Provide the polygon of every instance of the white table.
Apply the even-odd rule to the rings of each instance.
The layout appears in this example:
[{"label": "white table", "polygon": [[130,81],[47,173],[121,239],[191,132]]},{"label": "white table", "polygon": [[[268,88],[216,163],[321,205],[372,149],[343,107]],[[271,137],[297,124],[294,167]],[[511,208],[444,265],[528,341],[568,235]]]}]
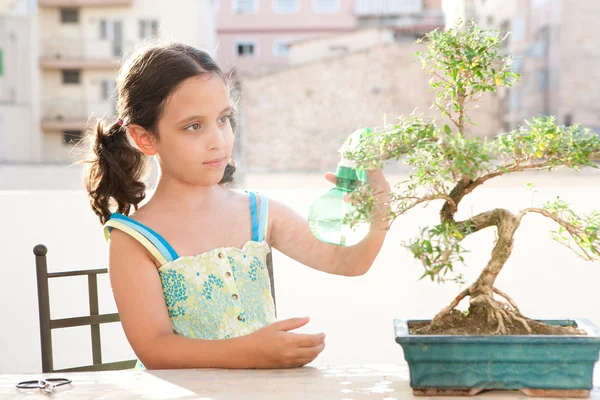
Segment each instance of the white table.
[{"label": "white table", "polygon": [[[21,381],[40,378],[42,374],[0,374],[0,399],[21,399],[86,400],[91,399],[114,400],[141,399],[200,399],[204,400],[241,399],[259,400],[328,399],[342,400],[347,399],[382,399],[395,400],[414,399],[408,382],[409,375],[407,366],[381,365],[347,366],[320,368],[309,367],[288,370],[198,370],[125,371],[63,374],[45,374],[44,377],[66,377],[73,380],[72,385],[57,387],[51,396],[38,389],[16,389],[15,384]],[[482,393],[471,398],[436,397],[435,400],[466,399],[530,399],[521,392],[493,391]],[[590,399],[600,400],[600,370],[596,370],[595,386]],[[435,398],[417,397],[417,399],[430,400]]]}]

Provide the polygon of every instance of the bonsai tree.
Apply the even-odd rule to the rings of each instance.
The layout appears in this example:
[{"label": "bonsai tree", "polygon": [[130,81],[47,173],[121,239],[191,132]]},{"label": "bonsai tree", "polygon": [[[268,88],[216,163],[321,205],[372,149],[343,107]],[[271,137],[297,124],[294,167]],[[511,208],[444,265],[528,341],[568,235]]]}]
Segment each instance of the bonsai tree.
[{"label": "bonsai tree", "polygon": [[[495,280],[511,254],[515,234],[525,217],[535,213],[551,219],[558,225],[553,234],[554,239],[572,249],[580,256],[589,261],[600,261],[600,212],[578,216],[560,197],[538,208],[527,208],[515,213],[503,208],[492,209],[465,220],[456,220],[455,216],[462,200],[489,180],[503,175],[525,171],[553,170],[562,167],[578,170],[585,167],[596,167],[594,159],[600,156],[600,138],[589,129],[581,126],[559,126],[553,117],[539,116],[513,131],[496,136],[492,141],[465,135],[465,128],[474,122],[468,116],[474,105],[486,92],[494,92],[501,87],[511,87],[520,77],[510,70],[512,59],[503,52],[502,43],[506,37],[500,37],[497,31],[483,30],[474,23],[464,26],[459,24],[448,31],[432,31],[419,41],[426,44],[427,52],[419,54],[424,71],[431,76],[430,84],[436,93],[434,104],[448,122],[441,126],[414,113],[375,129],[356,148],[344,154],[363,168],[383,167],[385,160],[402,160],[413,168],[408,180],[395,186],[390,196],[388,209],[390,225],[400,216],[417,206],[425,206],[435,201],[441,202],[440,224],[422,229],[420,236],[405,245],[424,266],[424,277],[439,281],[464,279],[454,268],[464,261],[462,240],[487,228],[496,228],[496,240],[491,257],[476,281],[465,289],[426,326],[411,329],[412,333],[435,334],[571,334],[580,332],[576,328],[546,325],[523,316],[510,296],[495,286]],[[352,194],[357,210],[349,217],[351,224],[369,218],[375,199],[366,185]],[[470,302],[469,309],[464,313],[454,308],[467,296]]]}]

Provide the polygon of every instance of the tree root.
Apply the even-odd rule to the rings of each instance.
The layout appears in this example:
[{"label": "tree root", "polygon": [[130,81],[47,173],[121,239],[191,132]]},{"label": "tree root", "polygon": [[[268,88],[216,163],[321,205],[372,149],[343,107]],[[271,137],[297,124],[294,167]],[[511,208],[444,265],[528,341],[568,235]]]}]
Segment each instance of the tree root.
[{"label": "tree root", "polygon": [[[472,286],[462,291],[450,304],[439,312],[428,325],[415,329],[416,334],[453,334],[457,335],[472,334],[497,335],[531,334],[550,335],[586,335],[586,332],[573,326],[562,326],[546,324],[523,316],[512,298],[497,288],[485,288]],[[455,308],[465,297],[470,297],[469,313],[462,313]],[[504,301],[492,297],[494,293],[501,297]]]},{"label": "tree root", "polygon": [[443,317],[447,315],[456,308],[456,307],[463,299],[469,295],[470,288],[468,288],[463,291],[453,300],[451,304],[450,304],[442,310],[435,316],[431,322],[432,325],[439,325],[442,321]]},{"label": "tree root", "polygon": [[493,289],[495,293],[499,295],[508,301],[509,303],[518,314],[520,314],[520,311],[516,304],[509,296],[498,289],[494,287]]},{"label": "tree root", "polygon": [[509,332],[506,326],[507,321],[521,324],[528,333],[531,334],[532,330],[527,321],[519,315],[520,313],[513,308],[513,306],[503,302],[492,299],[490,296],[484,294],[470,299],[471,305],[482,305],[487,304],[488,322],[497,322],[497,328],[494,334],[505,335],[509,333]]}]

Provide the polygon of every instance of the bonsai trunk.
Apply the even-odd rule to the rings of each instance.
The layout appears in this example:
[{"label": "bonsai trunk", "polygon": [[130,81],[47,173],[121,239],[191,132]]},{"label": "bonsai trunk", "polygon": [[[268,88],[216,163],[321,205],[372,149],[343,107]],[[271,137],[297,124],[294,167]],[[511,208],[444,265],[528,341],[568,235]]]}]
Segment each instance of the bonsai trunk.
[{"label": "bonsai trunk", "polygon": [[[469,222],[473,227],[472,233],[490,226],[496,226],[498,237],[490,260],[476,281],[456,297],[452,303],[437,314],[429,325],[416,329],[413,333],[432,334],[546,334],[558,335],[586,334],[574,327],[567,327],[544,324],[523,316],[514,301],[506,294],[493,286],[496,279],[512,252],[514,235],[520,224],[520,219],[507,210],[501,209],[496,209],[473,217]],[[470,306],[468,312],[462,313],[454,308],[466,297],[470,297]],[[505,300],[499,300],[494,298],[495,293]]]},{"label": "bonsai trunk", "polygon": [[492,296],[494,283],[497,276],[512,253],[513,245],[514,235],[520,223],[515,216],[508,211],[504,210],[494,210],[494,214],[490,216],[490,225],[496,225],[498,232],[498,238],[493,250],[491,258],[475,283],[471,286],[470,291],[471,298],[481,295]]}]

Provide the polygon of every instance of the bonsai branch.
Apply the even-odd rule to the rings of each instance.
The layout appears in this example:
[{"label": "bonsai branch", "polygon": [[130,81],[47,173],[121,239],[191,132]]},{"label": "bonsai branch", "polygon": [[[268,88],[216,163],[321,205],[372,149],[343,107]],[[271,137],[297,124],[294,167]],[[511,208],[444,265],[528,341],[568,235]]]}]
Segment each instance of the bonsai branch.
[{"label": "bonsai branch", "polygon": [[442,223],[454,220],[454,216],[457,210],[459,202],[463,199],[462,198],[473,190],[468,189],[472,181],[469,177],[463,177],[450,192],[449,196],[452,200],[452,202],[446,201],[441,210],[440,215]]},{"label": "bonsai branch", "polygon": [[[449,203],[454,204],[454,200],[446,194],[441,193],[439,194],[435,194],[423,197],[411,196],[400,196],[392,201],[392,203],[402,203],[396,209],[392,209],[391,212],[392,217],[390,219],[388,227],[400,216],[421,204],[425,203],[427,204],[432,201],[439,200],[444,200]],[[410,204],[405,204],[404,201],[410,201]]]},{"label": "bonsai branch", "polygon": [[451,112],[445,107],[438,102],[436,100],[435,104],[438,109],[443,112],[458,129],[460,129],[460,126],[458,121],[454,118],[452,116]]},{"label": "bonsai branch", "polygon": [[474,186],[473,189],[491,179],[496,177],[514,172],[520,172],[530,170],[537,170],[545,168],[549,166],[551,162],[542,162],[540,163],[534,163],[526,165],[522,165],[515,163],[509,166],[503,166],[499,169],[474,180],[472,184]]},{"label": "bonsai branch", "polygon": [[567,244],[559,241],[559,242],[575,252],[579,256],[588,261],[598,260],[600,257],[600,241],[588,241],[589,245],[589,250],[580,245],[582,239],[587,238],[588,236],[583,228],[567,221],[561,218],[557,215],[547,210],[538,208],[526,208],[520,212],[517,218],[520,221],[527,213],[538,213],[553,220],[564,228],[569,235],[575,240],[583,254],[578,253],[577,251]]},{"label": "bonsai branch", "polygon": [[429,72],[436,77],[441,81],[449,85],[450,85],[450,82],[439,74],[436,70],[432,69]]},{"label": "bonsai branch", "polygon": [[464,134],[465,118],[465,96],[464,92],[459,92],[457,98],[458,96],[458,126],[457,126],[460,134]]},{"label": "bonsai branch", "polygon": [[467,195],[490,179],[513,172],[542,169],[549,166],[551,162],[541,162],[525,165],[521,165],[517,163],[513,163],[511,166],[503,167],[497,170],[473,180],[467,177],[462,178],[451,191],[449,197],[452,198],[453,202],[446,202],[443,207],[440,214],[442,222],[452,221],[457,210],[459,202]]}]

